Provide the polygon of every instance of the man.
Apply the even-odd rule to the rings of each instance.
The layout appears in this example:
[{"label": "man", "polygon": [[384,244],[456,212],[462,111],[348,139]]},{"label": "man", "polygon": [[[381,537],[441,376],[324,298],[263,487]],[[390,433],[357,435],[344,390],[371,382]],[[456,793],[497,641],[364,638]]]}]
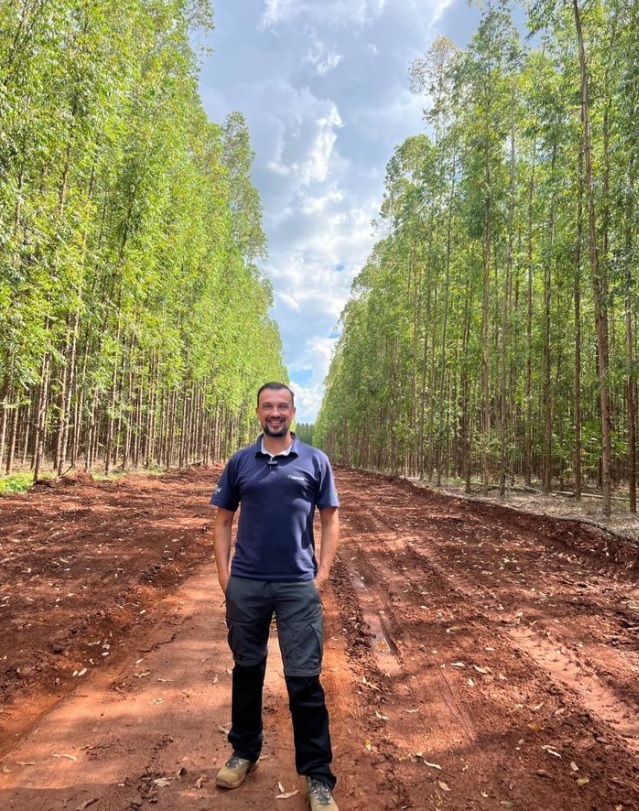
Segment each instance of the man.
[{"label": "man", "polygon": [[[289,429],[296,413],[293,391],[283,383],[268,382],[258,390],[256,413],[263,431],[256,444],[239,450],[229,461],[210,501],[217,508],[214,545],[219,581],[225,594],[229,644],[235,661],[232,678],[232,725],[228,737],[234,753],[216,776],[216,785],[229,789],[238,788],[256,765],[262,748],[262,697],[270,623],[275,615],[292,720],[297,772],[307,778],[308,800],[312,811],[339,811],[331,793],[336,781],[330,767],[332,758],[328,714],[320,678],[323,647],[322,607],[320,596],[335,556],[339,538],[338,503],[331,466],[324,453],[301,442]],[[320,514],[321,548],[318,564],[314,549],[313,520],[316,507]],[[241,505],[235,549],[231,564],[231,545],[234,514]]]}]

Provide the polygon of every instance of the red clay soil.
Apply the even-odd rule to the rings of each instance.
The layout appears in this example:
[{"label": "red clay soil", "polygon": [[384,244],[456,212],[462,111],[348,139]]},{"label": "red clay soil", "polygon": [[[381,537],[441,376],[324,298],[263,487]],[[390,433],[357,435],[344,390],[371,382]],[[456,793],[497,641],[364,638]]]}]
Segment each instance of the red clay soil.
[{"label": "red clay soil", "polygon": [[[400,480],[337,468],[343,532],[339,556],[325,594],[326,644],[323,680],[331,713],[337,800],[341,811],[408,809],[567,811],[639,809],[639,582],[636,546],[585,525],[441,495]],[[98,483],[83,475],[0,500],[0,808],[6,811],[133,811],[149,804],[172,811],[276,809],[298,811],[306,807],[303,786],[294,769],[291,733],[277,643],[273,638],[265,695],[265,748],[259,767],[235,793],[214,788],[214,774],[227,757],[231,662],[226,643],[222,595],[214,573],[209,496],[220,468],[194,468],[162,477],[138,476]]]}]

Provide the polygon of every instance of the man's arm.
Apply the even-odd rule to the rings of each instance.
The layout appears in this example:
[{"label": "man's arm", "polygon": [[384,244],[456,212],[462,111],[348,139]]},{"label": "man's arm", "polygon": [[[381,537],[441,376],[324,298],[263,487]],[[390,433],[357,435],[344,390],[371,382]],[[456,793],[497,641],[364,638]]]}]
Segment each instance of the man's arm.
[{"label": "man's arm", "polygon": [[215,519],[214,530],[214,550],[219,582],[224,593],[225,593],[230,575],[230,565],[231,549],[232,529],[235,513],[231,511],[218,507]]},{"label": "man's arm", "polygon": [[328,507],[320,510],[321,532],[321,542],[320,557],[318,569],[315,579],[316,587],[320,589],[328,578],[330,570],[336,554],[339,540],[339,526],[338,509],[335,507]]}]

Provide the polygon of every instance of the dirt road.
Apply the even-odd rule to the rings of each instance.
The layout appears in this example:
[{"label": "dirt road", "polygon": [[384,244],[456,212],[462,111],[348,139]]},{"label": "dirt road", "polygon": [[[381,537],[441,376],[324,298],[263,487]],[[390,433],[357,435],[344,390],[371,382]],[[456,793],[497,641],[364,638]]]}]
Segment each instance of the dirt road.
[{"label": "dirt road", "polygon": [[[567,811],[639,809],[639,581],[636,546],[603,535],[586,525],[523,514],[501,507],[449,498],[382,476],[337,469],[343,531],[339,556],[325,599],[327,640],[323,680],[331,712],[338,802],[342,811],[401,809]],[[206,503],[219,470],[196,468],[160,478],[144,476],[97,484],[86,476],[0,501],[0,808],[12,811],[132,811],[150,804],[173,811],[274,809],[296,811],[305,808],[302,784],[294,772],[292,743],[277,644],[273,638],[265,696],[266,744],[259,768],[236,793],[215,789],[213,774],[227,757],[231,660],[226,645],[222,598],[211,563],[211,510]]]}]

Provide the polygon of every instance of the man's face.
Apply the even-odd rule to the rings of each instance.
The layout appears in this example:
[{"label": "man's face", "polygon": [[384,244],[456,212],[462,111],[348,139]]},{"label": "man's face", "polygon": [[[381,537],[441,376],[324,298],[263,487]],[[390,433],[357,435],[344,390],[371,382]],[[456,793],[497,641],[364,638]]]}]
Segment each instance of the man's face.
[{"label": "man's face", "polygon": [[260,395],[256,413],[265,435],[273,437],[282,437],[288,434],[292,422],[295,416],[296,410],[293,405],[290,392],[285,389],[277,390],[265,389]]}]

